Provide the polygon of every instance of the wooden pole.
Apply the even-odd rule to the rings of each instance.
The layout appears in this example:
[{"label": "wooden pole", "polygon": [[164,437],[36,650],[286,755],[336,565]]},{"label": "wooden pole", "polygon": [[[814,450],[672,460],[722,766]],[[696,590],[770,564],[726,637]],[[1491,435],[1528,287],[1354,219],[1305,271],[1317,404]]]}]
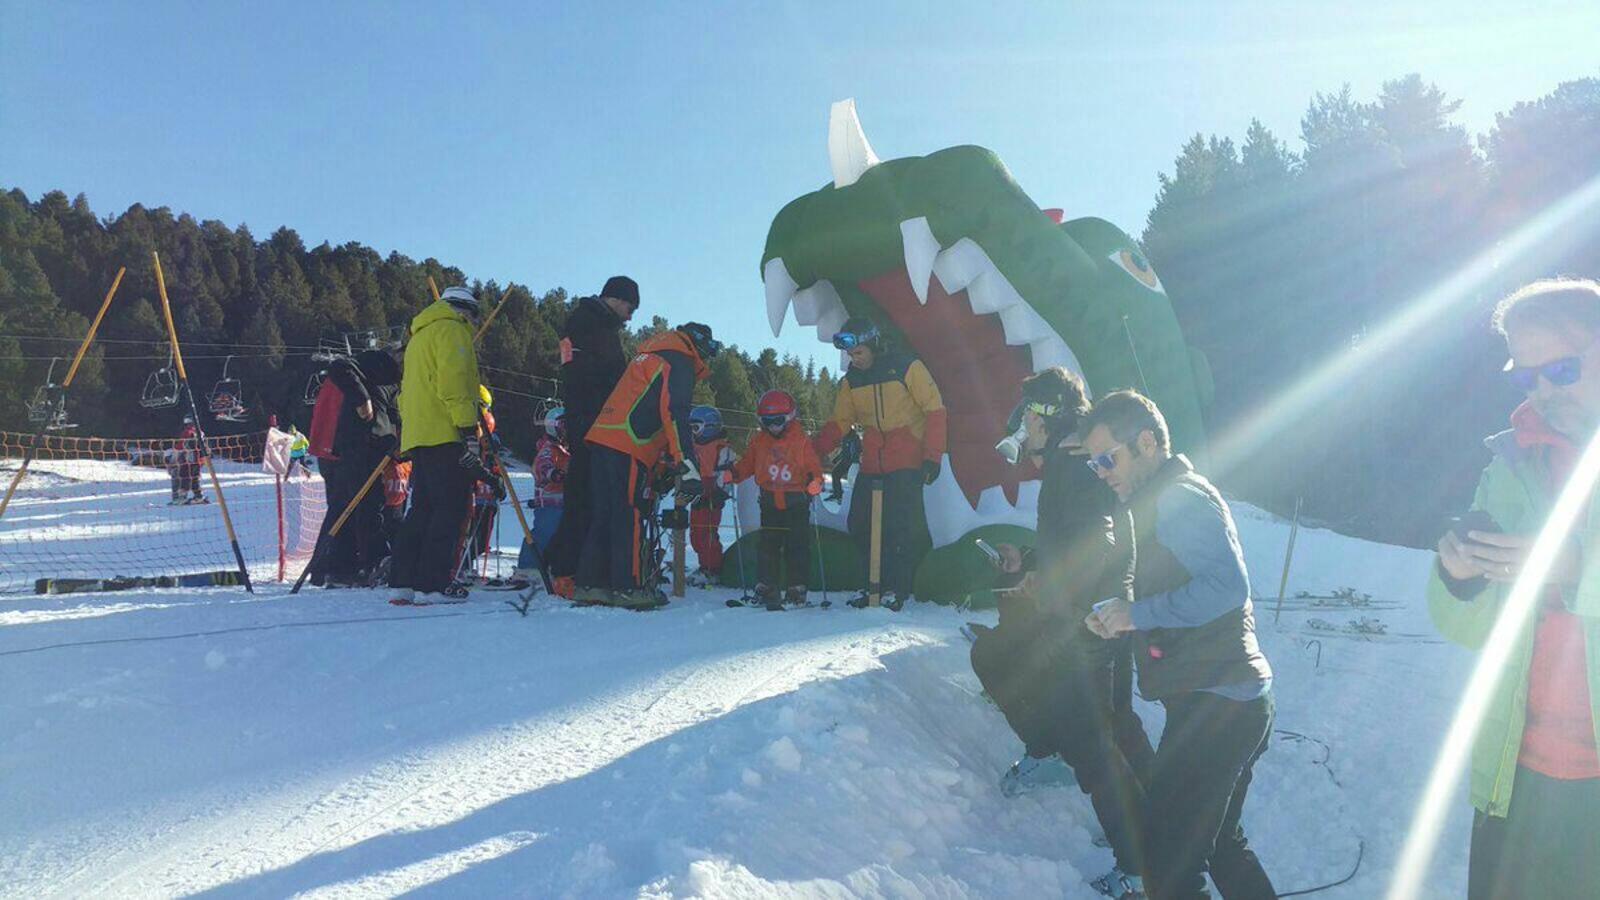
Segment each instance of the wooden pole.
[{"label": "wooden pole", "polygon": [[475,343],[480,340],[491,324],[501,311],[508,304],[511,289],[509,284],[501,295],[501,300],[483,321],[475,335],[474,340]]},{"label": "wooden pole", "polygon": [[[91,344],[126,271],[125,267],[121,266],[76,354],[61,387],[63,404],[66,390],[74,379],[79,367]],[[0,501],[0,518],[4,515],[18,486],[34,457],[39,442],[47,432],[50,424],[48,420],[41,424],[29,446],[25,449],[23,459]]]},{"label": "wooden pole", "polygon": [[152,251],[159,296],[182,391],[187,400],[193,419],[199,451],[209,473],[227,534],[237,563],[240,577],[247,591],[253,594],[253,588],[227,505],[226,499],[217,475],[194,396],[187,379],[186,371],[166,289],[158,252]]},{"label": "wooden pole", "polygon": [[[686,553],[685,528],[680,526],[673,529],[672,542],[674,556],[672,566],[672,597],[685,597],[686,585]],[[681,513],[687,505],[685,499],[675,492],[674,499],[674,506]]]}]

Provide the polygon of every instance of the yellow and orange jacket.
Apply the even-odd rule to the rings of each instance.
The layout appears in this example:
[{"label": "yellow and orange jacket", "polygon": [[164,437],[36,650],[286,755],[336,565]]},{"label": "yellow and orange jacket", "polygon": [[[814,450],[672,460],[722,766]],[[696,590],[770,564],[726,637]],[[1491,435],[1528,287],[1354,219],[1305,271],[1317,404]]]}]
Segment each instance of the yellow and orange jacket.
[{"label": "yellow and orange jacket", "polygon": [[753,475],[762,491],[772,495],[775,508],[786,510],[790,494],[802,492],[813,495],[820,493],[822,466],[812,442],[798,422],[791,422],[781,436],[775,438],[763,428],[753,434],[745,454],[735,463],[732,473],[734,482],[738,483]]},{"label": "yellow and orange jacket", "polygon": [[641,346],[606,401],[585,438],[590,444],[607,447],[628,455],[644,466],[654,466],[665,453],[674,464],[681,463],[694,450],[688,421],[695,383],[709,376],[709,370],[688,338],[676,331],[668,331],[650,338]]},{"label": "yellow and orange jacket", "polygon": [[892,350],[879,354],[870,369],[849,368],[839,383],[833,414],[818,436],[817,451],[825,456],[854,424],[864,426],[860,474],[871,475],[918,468],[926,461],[938,461],[947,449],[946,413],[940,393],[925,365],[919,360]]}]

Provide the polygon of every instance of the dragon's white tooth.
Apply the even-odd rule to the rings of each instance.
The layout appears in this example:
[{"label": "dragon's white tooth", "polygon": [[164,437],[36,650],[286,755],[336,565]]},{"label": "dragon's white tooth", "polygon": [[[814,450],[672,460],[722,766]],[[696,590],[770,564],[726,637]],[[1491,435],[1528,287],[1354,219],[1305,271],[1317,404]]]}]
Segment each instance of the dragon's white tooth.
[{"label": "dragon's white tooth", "polygon": [[834,336],[843,326],[848,318],[848,313],[842,303],[838,301],[835,294],[835,303],[820,311],[819,317],[816,323],[817,334],[820,341],[831,344]]},{"label": "dragon's white tooth", "polygon": [[830,112],[828,147],[835,188],[843,188],[855,183],[866,170],[877,164],[879,160],[865,136],[852,98],[833,103]]},{"label": "dragon's white tooth", "polygon": [[769,324],[775,337],[779,335],[789,306],[798,286],[789,273],[781,258],[775,257],[766,263],[763,269],[763,276]]},{"label": "dragon's white tooth", "polygon": [[926,305],[928,298],[928,289],[935,261],[941,249],[925,216],[900,222],[900,229],[902,233],[905,263],[910,282],[919,303]]},{"label": "dragon's white tooth", "polygon": [[1019,346],[1032,343],[1054,335],[1054,331],[1028,304],[1020,302],[1020,296],[1017,303],[1000,311],[1000,317],[1008,345]]},{"label": "dragon's white tooth", "polygon": [[843,304],[831,283],[826,280],[820,280],[809,287],[796,293],[793,299],[793,303],[796,321],[802,325],[815,325],[832,310],[843,310]]},{"label": "dragon's white tooth", "polygon": [[970,283],[981,274],[994,270],[992,263],[978,244],[968,238],[962,238],[950,247],[938,253],[934,260],[933,271],[946,292],[953,295],[967,288]]},{"label": "dragon's white tooth", "polygon": [[1026,307],[1020,295],[998,271],[992,269],[975,278],[967,287],[968,300],[975,315],[984,315],[994,313],[1002,313],[1019,306]]},{"label": "dragon's white tooth", "polygon": [[1058,334],[1052,333],[1048,338],[1030,343],[1033,371],[1037,372],[1057,366],[1062,366],[1082,376],[1082,367],[1072,350]]}]

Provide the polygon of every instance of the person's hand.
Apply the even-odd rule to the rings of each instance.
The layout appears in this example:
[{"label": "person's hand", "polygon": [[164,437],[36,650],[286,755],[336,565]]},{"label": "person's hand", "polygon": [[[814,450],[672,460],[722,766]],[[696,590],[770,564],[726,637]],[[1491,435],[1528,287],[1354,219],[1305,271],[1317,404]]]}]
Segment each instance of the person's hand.
[{"label": "person's hand", "polygon": [[1021,571],[1022,565],[1022,552],[1017,546],[1007,543],[996,544],[994,548],[999,554],[1000,558],[998,565],[1001,571],[1009,573],[1015,573]]},{"label": "person's hand", "polygon": [[926,460],[922,465],[922,469],[925,485],[930,485],[939,478],[942,468],[941,463],[937,460]]},{"label": "person's hand", "polygon": [[488,483],[492,489],[497,502],[502,502],[506,500],[507,496],[507,491],[504,479],[491,477]]},{"label": "person's hand", "polygon": [[1466,548],[1464,542],[1452,531],[1447,531],[1438,543],[1437,548],[1440,565],[1450,577],[1458,581],[1466,581],[1487,575],[1487,571]]},{"label": "person's hand", "polygon": [[373,407],[371,401],[367,400],[357,407],[356,410],[358,417],[365,421],[370,421],[373,416]]},{"label": "person's hand", "polygon": [[1091,632],[1105,639],[1112,639],[1135,629],[1131,620],[1131,603],[1121,598],[1113,598],[1098,605],[1085,619],[1085,624]]},{"label": "person's hand", "polygon": [[703,489],[700,473],[695,465],[687,460],[680,464],[677,476],[676,491],[679,497],[691,502],[701,496]]},{"label": "person's hand", "polygon": [[[1475,568],[1491,581],[1502,583],[1513,582],[1520,576],[1536,541],[1536,536],[1472,530],[1467,533],[1467,541],[1459,541],[1459,551]],[[1581,555],[1576,546],[1569,541],[1557,556],[1544,580],[1546,584],[1572,585],[1577,583],[1581,575]],[[1456,577],[1460,578],[1445,564],[1446,570]],[[1441,563],[1446,558],[1441,548]],[[1454,534],[1447,534],[1446,539],[1453,538]]]}]

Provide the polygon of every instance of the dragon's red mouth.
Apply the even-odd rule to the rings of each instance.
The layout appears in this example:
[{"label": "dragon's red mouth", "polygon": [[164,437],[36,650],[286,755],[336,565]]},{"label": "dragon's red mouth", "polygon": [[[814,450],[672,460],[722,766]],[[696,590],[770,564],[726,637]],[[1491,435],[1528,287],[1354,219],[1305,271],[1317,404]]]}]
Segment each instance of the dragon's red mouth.
[{"label": "dragon's red mouth", "polygon": [[949,295],[935,277],[929,285],[926,305],[918,301],[906,270],[901,268],[858,283],[860,287],[904,335],[937,383],[948,415],[948,451],[952,473],[969,503],[976,509],[982,491],[998,484],[1011,504],[1017,503],[1019,482],[1037,477],[1037,471],[1029,464],[1010,466],[993,448],[1006,433],[1007,420],[1020,397],[1020,383],[1033,372],[1029,347],[1008,345],[1004,328],[998,316],[974,314],[965,290]]}]

